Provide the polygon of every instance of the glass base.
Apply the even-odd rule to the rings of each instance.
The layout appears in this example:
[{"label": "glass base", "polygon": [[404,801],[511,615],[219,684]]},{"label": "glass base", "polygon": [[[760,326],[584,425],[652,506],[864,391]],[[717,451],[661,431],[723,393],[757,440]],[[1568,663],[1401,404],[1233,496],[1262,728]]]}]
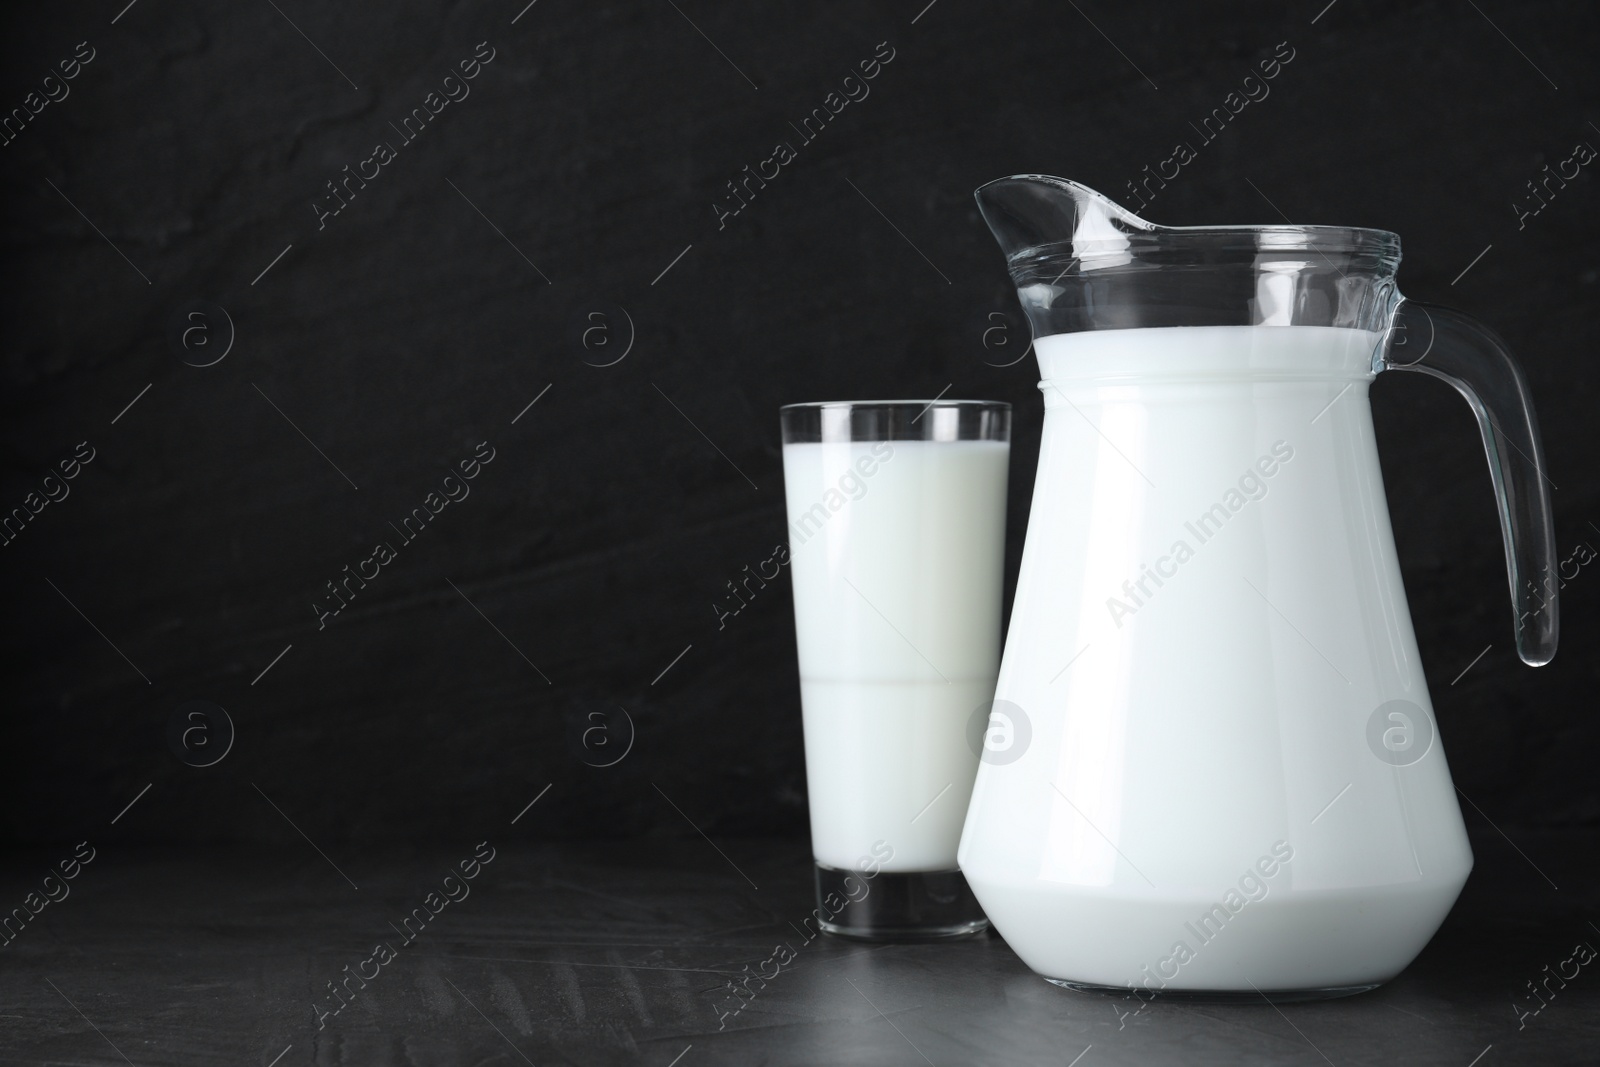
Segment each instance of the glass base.
[{"label": "glass base", "polygon": [[816,862],[815,879],[819,929],[831,935],[858,940],[880,942],[940,941],[972,936],[987,930],[989,923],[960,870],[928,872],[881,872],[869,878],[860,871],[835,868]]},{"label": "glass base", "polygon": [[1331,999],[1358,994],[1377,988],[1381,983],[1314,989],[1265,990],[1156,989],[1122,986],[1109,986],[1045,977],[1052,984],[1079,992],[1119,996],[1125,998],[1131,995],[1143,1000],[1164,1000],[1187,1003],[1243,1004],[1268,1002],[1274,1004],[1291,1003]]}]

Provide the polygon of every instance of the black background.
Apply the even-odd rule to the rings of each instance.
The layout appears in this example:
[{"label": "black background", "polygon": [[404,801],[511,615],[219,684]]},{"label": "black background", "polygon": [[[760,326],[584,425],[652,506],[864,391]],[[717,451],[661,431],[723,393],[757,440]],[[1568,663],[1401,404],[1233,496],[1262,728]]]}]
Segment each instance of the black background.
[{"label": "black background", "polygon": [[[1520,230],[1514,207],[1543,168],[1600,139],[1594,77],[1600,13],[1578,3],[1250,4],[901,2],[778,5],[509,3],[112,3],[7,6],[0,108],[14,108],[86,39],[96,58],[0,152],[7,247],[2,508],[9,512],[85,439],[96,459],[0,553],[7,624],[4,835],[15,841],[295,841],[272,801],[317,843],[459,839],[552,786],[533,836],[621,837],[711,835],[805,835],[805,792],[790,594],[780,580],[719,631],[713,601],[785,537],[776,407],[801,400],[946,395],[1005,399],[1016,405],[1007,574],[1015,582],[1042,414],[1032,359],[1009,366],[1027,337],[997,249],[975,212],[973,187],[1011,172],[1060,173],[1117,196],[1286,40],[1295,59],[1156,199],[1147,215],[1166,223],[1322,222],[1393,229],[1404,237],[1403,292],[1470,310],[1503,333],[1523,361],[1543,425],[1561,555],[1599,539],[1595,419],[1597,193],[1590,166]],[[1416,375],[1387,375],[1372,390],[1393,523],[1423,658],[1457,784],[1496,823],[1563,824],[1599,818],[1593,717],[1600,576],[1584,567],[1564,591],[1562,650],[1552,667],[1530,671],[1515,658],[1496,514],[1471,412],[1446,386]],[[313,601],[485,439],[495,460],[348,608],[319,629]],[[312,203],[485,40],[496,58],[322,230]],[[225,706],[238,733],[215,767],[186,767],[167,747],[167,720],[188,699]],[[196,298],[223,306],[237,333],[226,359],[207,368],[168,340],[169,324]],[[895,57],[814,143],[801,146],[791,127],[883,41]],[[722,228],[712,205],[781,140],[800,156]],[[608,769],[577,738],[601,720],[625,741],[624,708],[638,729],[631,752]],[[580,343],[590,312],[606,312],[611,347]]]}]

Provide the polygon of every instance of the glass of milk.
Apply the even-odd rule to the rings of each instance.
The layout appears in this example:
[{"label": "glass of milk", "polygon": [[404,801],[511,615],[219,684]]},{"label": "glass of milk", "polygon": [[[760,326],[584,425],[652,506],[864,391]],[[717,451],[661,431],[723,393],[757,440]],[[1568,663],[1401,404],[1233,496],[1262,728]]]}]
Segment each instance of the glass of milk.
[{"label": "glass of milk", "polygon": [[817,900],[811,923],[824,932],[872,940],[924,940],[966,936],[989,925],[957,866],[956,850],[990,719],[999,661],[1010,406],[1001,402],[961,400],[803,403],[782,408],[783,456]]}]

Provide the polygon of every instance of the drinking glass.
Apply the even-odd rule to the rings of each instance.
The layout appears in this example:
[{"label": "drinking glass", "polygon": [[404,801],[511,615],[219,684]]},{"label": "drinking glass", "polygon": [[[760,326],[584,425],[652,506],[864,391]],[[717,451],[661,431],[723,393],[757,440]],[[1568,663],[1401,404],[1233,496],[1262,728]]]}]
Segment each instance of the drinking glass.
[{"label": "drinking glass", "polygon": [[828,933],[871,940],[929,940],[970,935],[989,925],[957,866],[956,851],[989,720],[998,669],[1010,411],[1007,403],[967,400],[799,403],[782,408],[783,457],[817,900],[816,927]]}]

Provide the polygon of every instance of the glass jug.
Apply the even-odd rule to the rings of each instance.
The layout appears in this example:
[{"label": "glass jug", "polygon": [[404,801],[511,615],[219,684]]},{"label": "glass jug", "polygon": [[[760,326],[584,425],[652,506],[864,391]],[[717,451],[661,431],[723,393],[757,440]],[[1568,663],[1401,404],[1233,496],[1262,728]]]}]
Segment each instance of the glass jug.
[{"label": "glass jug", "polygon": [[1035,338],[1046,412],[1027,540],[984,753],[960,843],[959,864],[992,923],[1032,969],[1066,987],[1291,999],[1359,992],[1392,978],[1424,948],[1459,894],[1473,862],[1424,680],[1393,543],[1367,395],[1374,376],[1389,368],[1426,372],[1456,386],[1477,413],[1498,499],[1520,657],[1531,666],[1549,662],[1558,642],[1555,555],[1539,434],[1523,377],[1498,337],[1463,314],[1402,299],[1394,283],[1401,242],[1388,231],[1322,226],[1163,227],[1144,221],[1082,184],[1025,174],[979,188],[980,211],[1002,246]]}]

